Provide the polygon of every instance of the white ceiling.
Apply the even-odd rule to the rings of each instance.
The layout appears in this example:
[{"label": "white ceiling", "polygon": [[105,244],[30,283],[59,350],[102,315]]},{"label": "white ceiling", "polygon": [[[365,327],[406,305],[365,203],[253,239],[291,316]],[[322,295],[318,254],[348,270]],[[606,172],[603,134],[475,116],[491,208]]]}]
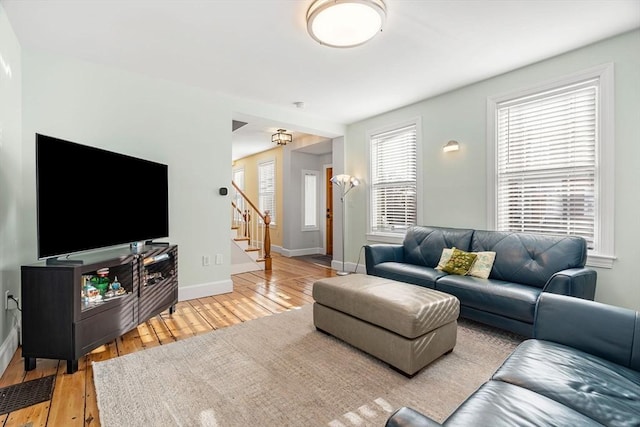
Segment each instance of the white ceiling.
[{"label": "white ceiling", "polygon": [[[293,109],[296,101],[305,101],[305,113],[335,122],[346,124],[433,96],[573,49],[629,30],[640,27],[640,0],[386,0],[388,16],[384,31],[364,46],[348,49],[335,49],[319,45],[306,33],[305,14],[312,0],[0,0],[23,47],[44,50],[208,89],[220,93]],[[278,127],[278,123],[261,123],[258,127],[265,135]]]}]

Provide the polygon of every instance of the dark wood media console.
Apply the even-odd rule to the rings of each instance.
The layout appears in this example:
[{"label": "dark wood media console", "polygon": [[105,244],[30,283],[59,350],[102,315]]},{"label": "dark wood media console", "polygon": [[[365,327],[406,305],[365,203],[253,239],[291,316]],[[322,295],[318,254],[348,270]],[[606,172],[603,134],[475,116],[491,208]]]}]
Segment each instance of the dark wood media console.
[{"label": "dark wood media console", "polygon": [[[172,314],[178,299],[178,249],[176,245],[146,246],[143,252],[134,255],[129,250],[110,251],[82,256],[83,265],[47,265],[43,262],[22,267],[22,353],[27,371],[36,367],[36,358],[60,359],[67,361],[67,372],[72,373],[78,370],[78,359],[94,349],[113,340],[168,308]],[[117,279],[124,291],[121,295],[100,299],[83,297],[83,285],[89,277],[98,275],[98,270],[109,269],[108,276],[110,283]]]}]

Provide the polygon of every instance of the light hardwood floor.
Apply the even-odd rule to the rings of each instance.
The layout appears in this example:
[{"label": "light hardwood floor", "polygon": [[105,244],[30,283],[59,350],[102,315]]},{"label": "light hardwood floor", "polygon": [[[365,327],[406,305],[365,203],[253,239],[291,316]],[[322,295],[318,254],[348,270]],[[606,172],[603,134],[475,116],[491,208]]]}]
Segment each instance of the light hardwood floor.
[{"label": "light hardwood floor", "polygon": [[0,426],[15,426],[28,427],[47,426],[51,427],[100,426],[91,362],[104,360],[172,342],[217,329],[298,307],[312,302],[311,291],[313,282],[319,278],[332,276],[336,273],[327,267],[273,254],[273,269],[270,273],[261,271],[240,274],[232,276],[235,290],[231,293],[181,302],[177,304],[175,313],[171,315],[166,311],[112,342],[98,348],[79,361],[79,370],[71,375],[66,374],[66,361],[38,359],[36,369],[26,372],[19,348],[0,380],[0,388],[49,375],[57,374],[51,400],[0,416]]}]

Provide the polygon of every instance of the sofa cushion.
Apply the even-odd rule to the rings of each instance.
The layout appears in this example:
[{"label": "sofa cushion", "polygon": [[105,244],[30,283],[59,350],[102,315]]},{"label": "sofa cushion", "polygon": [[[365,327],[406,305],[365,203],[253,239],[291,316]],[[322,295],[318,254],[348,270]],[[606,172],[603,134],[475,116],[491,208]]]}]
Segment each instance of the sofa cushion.
[{"label": "sofa cushion", "polygon": [[385,262],[376,265],[374,272],[376,276],[421,286],[433,289],[435,288],[435,281],[439,278],[447,274],[432,268],[423,266],[396,262]]},{"label": "sofa cushion", "polygon": [[440,259],[435,269],[440,270],[442,270],[449,260],[450,259],[453,252],[453,248],[444,248],[441,255]]},{"label": "sofa cushion", "polygon": [[529,323],[533,323],[536,305],[541,290],[537,288],[519,284],[489,279],[484,279],[468,276],[447,275],[438,279],[435,286],[436,289],[456,296],[460,301],[461,305],[484,311]]},{"label": "sofa cushion", "polygon": [[466,275],[470,270],[477,259],[477,255],[463,251],[459,249],[454,247],[451,256],[445,265],[441,270],[447,273],[459,275]]},{"label": "sofa cushion", "polygon": [[542,288],[553,274],[561,270],[578,267],[583,267],[586,261],[586,241],[582,238],[570,236],[560,237],[535,234],[476,230],[473,235],[471,246],[471,251],[496,251],[496,256],[490,278],[512,282],[521,283]]},{"label": "sofa cushion", "polygon": [[[486,251],[482,252],[471,252],[477,256],[476,260],[467,274],[468,275],[485,279],[489,277],[495,259],[496,253],[491,251]],[[437,270],[442,270],[451,257],[454,248],[446,248],[443,250],[438,265],[434,268]]]},{"label": "sofa cushion", "polygon": [[490,275],[493,265],[495,259],[496,253],[491,251],[485,251],[481,252],[472,252],[477,255],[477,258],[471,269],[468,273],[468,275],[485,279],[487,279]]},{"label": "sofa cushion", "polygon": [[463,229],[421,226],[415,226],[409,228],[405,236],[403,244],[404,254],[404,262],[434,268],[436,267],[441,256],[442,250],[446,248],[456,247],[467,252],[470,247],[473,230]]},{"label": "sofa cushion", "polygon": [[493,427],[508,426],[601,426],[597,422],[580,413],[552,400],[521,387],[498,381],[490,381],[485,384],[460,406],[446,421],[443,425],[450,426],[489,426]]},{"label": "sofa cushion", "polygon": [[537,340],[528,340],[521,344],[494,375],[493,379],[517,385],[549,398],[575,410],[603,424],[613,426],[640,425],[640,373],[579,350],[549,341]]}]

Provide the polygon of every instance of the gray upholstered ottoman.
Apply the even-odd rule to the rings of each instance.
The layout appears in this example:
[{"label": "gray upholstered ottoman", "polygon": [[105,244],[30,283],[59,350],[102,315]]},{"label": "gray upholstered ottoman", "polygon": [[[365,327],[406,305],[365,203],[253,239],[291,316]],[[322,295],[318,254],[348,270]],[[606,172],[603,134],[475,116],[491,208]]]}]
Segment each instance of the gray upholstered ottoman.
[{"label": "gray upholstered ottoman", "polygon": [[459,302],[456,297],[435,290],[378,277],[359,274],[317,280],[313,286],[314,309],[313,315],[316,328],[332,335],[380,359],[406,374],[411,376],[440,356],[453,350],[457,335],[457,319],[459,315]]}]

